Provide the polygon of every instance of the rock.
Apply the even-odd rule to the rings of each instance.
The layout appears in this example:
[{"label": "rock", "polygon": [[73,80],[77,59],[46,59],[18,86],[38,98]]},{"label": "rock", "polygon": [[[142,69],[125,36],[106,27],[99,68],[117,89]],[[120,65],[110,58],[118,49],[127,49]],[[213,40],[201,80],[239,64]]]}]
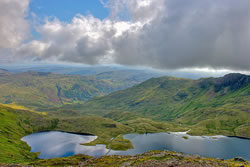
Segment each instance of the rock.
[{"label": "rock", "polygon": [[163,153],[159,153],[161,154],[157,154],[150,156],[153,157],[162,157],[167,156]]},{"label": "rock", "polygon": [[237,161],[242,162],[246,162],[246,160],[241,157],[235,157],[234,160]]},{"label": "rock", "polygon": [[121,164],[120,167],[127,167],[131,166],[131,162],[125,162]]}]

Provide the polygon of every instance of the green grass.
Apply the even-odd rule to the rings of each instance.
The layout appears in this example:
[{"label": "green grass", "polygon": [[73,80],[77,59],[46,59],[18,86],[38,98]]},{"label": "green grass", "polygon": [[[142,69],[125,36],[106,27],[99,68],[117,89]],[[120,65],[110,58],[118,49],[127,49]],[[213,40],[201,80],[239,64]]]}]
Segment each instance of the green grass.
[{"label": "green grass", "polygon": [[75,156],[60,158],[47,159],[43,160],[39,160],[31,161],[33,162],[29,163],[29,165],[40,166],[44,166],[48,167],[51,166],[55,167],[70,166],[78,166],[82,164],[80,163],[84,163],[87,160],[91,158],[92,158],[92,157],[85,155],[75,155]]},{"label": "green grass", "polygon": [[[9,77],[5,80],[0,80],[0,90],[3,94],[2,99],[8,100],[16,102],[4,106],[0,105],[0,163],[30,163],[37,159],[37,154],[31,153],[29,146],[20,140],[25,135],[44,130],[57,130],[81,133],[89,133],[98,136],[97,139],[84,145],[106,144],[106,148],[110,148],[116,150],[126,150],[134,147],[129,140],[123,138],[123,135],[129,133],[147,133],[177,131],[186,131],[190,129],[189,134],[194,135],[224,135],[231,136],[250,137],[250,85],[243,82],[243,86],[239,87],[238,78],[235,82],[227,82],[228,78],[192,80],[169,77],[154,78],[131,88],[113,93],[107,96],[95,98],[82,104],[68,105],[58,108],[55,107],[54,97],[58,97],[58,85],[64,91],[72,90],[67,93],[60,94],[60,100],[63,104],[78,103],[83,97],[79,94],[85,86],[85,82],[80,86],[71,83],[83,81],[81,77],[77,76],[75,78],[70,76],[50,74],[47,76],[41,76],[32,73],[28,75],[22,74],[15,76],[20,80],[13,82],[13,78]],[[75,156],[71,158],[35,161],[40,165],[77,165],[81,156]],[[115,162],[112,157],[107,158],[105,157],[93,162],[105,166],[109,164],[115,166],[123,162],[120,161]],[[49,114],[44,114],[33,111],[25,111],[29,108],[39,108],[41,111],[50,106],[54,107],[46,110]],[[94,80],[87,79],[86,82],[93,87],[97,84]],[[141,159],[132,163],[138,164],[150,159]],[[6,85],[8,80],[11,80],[11,85]],[[87,88],[85,93],[91,94]],[[84,156],[83,161],[89,158]],[[123,161],[127,160],[125,155]],[[75,97],[69,100],[68,97]],[[99,84],[101,89],[103,84]],[[53,91],[56,86],[57,91]],[[42,81],[42,77],[46,80]]]},{"label": "green grass", "polygon": [[56,158],[45,160],[38,160],[31,163],[29,165],[42,166],[83,166],[104,167],[108,167],[113,166],[111,167],[128,166],[176,166],[177,164],[183,166],[203,166],[208,164],[212,166],[222,166],[239,167],[241,166],[248,167],[250,166],[249,162],[241,162],[233,160],[223,160],[211,158],[203,158],[195,156],[189,156],[179,153],[168,151],[151,151],[139,155],[131,156],[122,156],[118,155],[106,156],[95,158],[83,155],[78,155],[70,157],[62,158]]},{"label": "green grass", "polygon": [[126,88],[140,82],[142,80],[122,80],[123,77],[119,78],[110,76],[105,79],[106,74],[95,76],[87,76],[67,75],[51,73],[29,72],[24,72],[24,73],[4,75],[0,75],[0,103],[6,103],[4,104],[14,103],[18,105],[24,106],[30,109],[38,110],[42,110],[46,109],[50,107],[58,107],[63,105],[70,104],[81,103],[92,98],[96,96],[102,96],[112,92]]},{"label": "green grass", "polygon": [[26,135],[37,131],[49,129],[53,128],[53,119],[45,119],[43,115],[35,113],[22,110],[16,110],[0,105],[0,158],[0,162],[5,163],[20,163],[29,162],[37,158],[37,154],[30,152],[30,148],[25,142],[21,141],[21,138]]},{"label": "green grass", "polygon": [[97,139],[84,145],[105,144],[107,149],[120,150],[125,150],[133,148],[132,143],[128,140],[123,138],[122,134],[134,133],[159,132],[179,130],[187,130],[187,129],[163,122],[157,122],[144,118],[140,118],[123,122],[117,122],[111,119],[98,116],[81,116],[69,111],[62,111],[62,115],[57,113],[49,114],[45,115],[34,111],[19,110],[0,105],[0,134],[1,132],[0,141],[0,162],[5,163],[23,163],[35,160],[38,154],[30,153],[30,149],[27,144],[19,140],[24,136],[36,132],[47,130],[55,130],[82,133],[89,133],[98,136]]},{"label": "green grass", "polygon": [[[118,150],[122,150],[131,148],[131,142],[124,139],[123,140],[125,145],[120,144],[122,140],[114,140],[110,146],[110,143],[111,139],[116,137],[121,134],[125,134],[130,133],[132,132],[132,128],[129,127],[120,123],[114,121],[110,119],[96,116],[83,116],[81,117],[80,117],[63,118],[59,120],[56,130],[60,130],[72,132],[83,133],[87,133],[95,135],[99,137],[95,140],[85,145],[105,144],[107,148],[110,148]],[[120,145],[120,147],[117,146]],[[125,147],[128,146],[127,148]]]},{"label": "green grass", "polygon": [[[156,121],[165,121],[171,128],[171,124],[180,126],[180,127],[191,128],[190,134],[198,135],[225,135],[246,137],[250,137],[249,133],[250,119],[250,86],[248,76],[236,74],[230,74],[222,78],[211,78],[196,80],[168,77],[154,78],[128,89],[112,93],[109,95],[102,97],[95,98],[81,105],[70,105],[66,107],[69,109],[76,110],[84,114],[90,114],[103,116],[124,123],[130,120],[134,121],[139,118],[147,118]],[[152,126],[143,120],[133,125],[142,133],[149,131],[156,131]]]}]

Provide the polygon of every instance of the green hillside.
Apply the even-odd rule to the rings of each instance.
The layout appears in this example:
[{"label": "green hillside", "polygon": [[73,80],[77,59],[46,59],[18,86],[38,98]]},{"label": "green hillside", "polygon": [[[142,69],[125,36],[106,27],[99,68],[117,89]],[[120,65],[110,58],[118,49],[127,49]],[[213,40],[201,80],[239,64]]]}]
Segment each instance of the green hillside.
[{"label": "green hillside", "polygon": [[58,74],[53,73],[31,72],[25,72],[18,74],[6,74],[0,75],[0,102],[5,104],[14,103],[25,106],[31,108],[39,109],[44,108],[55,106],[59,106],[65,104],[69,104],[81,102],[89,99],[95,96],[101,96],[107,94],[111,92],[125,88],[127,86],[123,83],[118,81],[114,82],[108,80],[100,79],[96,79],[96,77],[77,76]]},{"label": "green hillside", "polygon": [[[26,135],[31,133],[43,130],[63,130],[77,132],[84,132],[97,133],[103,136],[109,137],[109,139],[113,136],[125,133],[131,133],[131,128],[108,119],[104,119],[100,117],[94,117],[70,118],[68,113],[68,118],[64,118],[55,119],[38,113],[22,110],[17,110],[0,105],[0,166],[6,167],[17,166],[74,166],[121,166],[125,165],[130,166],[153,166],[160,165],[164,166],[169,165],[176,166],[174,165],[188,166],[203,166],[208,163],[212,166],[249,166],[249,162],[236,159],[228,160],[209,158],[202,158],[198,156],[192,156],[174,152],[166,151],[153,151],[138,155],[130,156],[129,155],[123,156],[119,155],[105,156],[96,158],[85,155],[77,155],[63,158],[43,159],[37,159],[38,153],[31,153],[30,148],[25,142],[21,141],[21,138]],[[132,147],[129,141],[124,139],[120,136],[111,141],[107,145],[113,149],[117,148],[122,149],[121,146],[128,147]],[[146,124],[151,123],[146,120],[141,120],[135,124],[137,125],[143,122]],[[160,127],[161,123],[155,123],[156,126]],[[97,142],[88,144],[90,145],[99,143]],[[115,127],[109,125],[117,125]],[[102,145],[103,141],[101,141]]]},{"label": "green hillside", "polygon": [[57,121],[54,119],[50,119],[45,116],[41,114],[36,113],[22,110],[17,110],[0,105],[0,158],[0,162],[9,163],[18,163],[29,162],[35,160],[38,155],[30,152],[30,148],[25,142],[21,141],[21,138],[28,134],[42,130],[46,130],[53,129],[55,126]]},{"label": "green hillside", "polygon": [[112,93],[109,95],[91,100],[82,105],[66,106],[80,111],[85,114],[96,114],[111,118],[120,121],[124,114],[118,114],[122,116],[120,117],[116,114],[126,112],[134,115],[126,119],[133,119],[134,116],[151,118],[154,120],[158,120],[178,123],[184,126],[192,128],[191,134],[207,134],[211,135],[218,134],[222,134],[232,136],[250,137],[250,83],[250,76],[239,74],[229,74],[220,78],[208,78],[196,80],[168,77],[154,78],[128,89]]},{"label": "green hillside", "polygon": [[123,84],[124,84],[124,88],[128,88],[145,81],[154,77],[158,77],[162,76],[162,74],[148,71],[138,70],[121,70],[117,71],[110,71],[97,74],[94,76],[99,80],[108,80],[112,82],[113,83],[117,83],[117,81],[120,85]]},{"label": "green hillside", "polygon": [[155,74],[151,74],[137,70],[131,70],[111,71],[91,76],[69,75],[63,74],[59,74],[47,72],[37,72],[31,71],[20,73],[11,73],[4,69],[0,69],[0,103],[9,104],[13,103],[27,107],[31,109],[41,110],[46,109],[50,107],[56,107],[68,104],[81,103],[94,97],[106,95],[112,92],[124,89],[133,86],[142,82],[154,76],[158,76]]},{"label": "green hillside", "polygon": [[97,139],[85,145],[105,144],[106,148],[110,148],[114,150],[126,150],[133,147],[132,143],[128,140],[123,138],[122,134],[134,133],[159,132],[171,130],[172,131],[183,131],[188,129],[182,128],[162,122],[155,122],[149,119],[138,118],[138,119],[128,121],[125,125],[125,123],[118,122],[108,118],[104,118],[100,116],[81,116],[78,112],[67,110],[60,110],[47,114],[33,111],[29,111],[19,106],[14,106],[8,105],[9,107],[4,106],[0,104],[0,163],[19,163],[30,162],[36,160],[38,154],[34,153],[30,153],[30,147],[25,143],[21,141],[21,138],[29,134],[41,131],[50,130],[56,130],[77,133],[89,133],[98,136]]},{"label": "green hillside", "polygon": [[[127,156],[120,156],[121,161],[118,163],[114,161],[113,156],[102,157],[98,159],[94,159],[88,156],[77,156],[47,160],[41,160],[37,159],[37,153],[30,153],[30,147],[25,143],[20,140],[23,136],[36,132],[47,130],[56,130],[80,133],[90,133],[98,136],[99,138],[85,145],[105,144],[107,148],[118,150],[126,150],[133,147],[130,141],[123,138],[122,134],[133,133],[162,132],[173,131],[186,131],[190,129],[189,134],[194,135],[224,135],[231,136],[250,137],[250,77],[246,75],[236,74],[229,74],[224,77],[218,78],[208,78],[196,80],[168,77],[154,78],[128,89],[112,93],[109,95],[95,98],[82,104],[70,105],[66,105],[62,107],[50,109],[48,113],[41,113],[34,111],[29,111],[25,107],[14,104],[0,105],[0,163],[9,164],[18,163],[42,166],[71,165],[87,164],[107,165],[117,165],[128,161]],[[43,89],[32,85],[42,85],[42,87],[50,88],[68,83],[82,79],[78,76],[73,77],[65,75],[61,75],[50,73],[30,73],[12,74],[0,81],[3,86],[11,86],[15,85],[23,91],[27,83],[32,84],[27,86],[26,103],[20,103],[27,105],[30,99],[35,104],[29,105],[38,107],[36,99],[29,97],[33,95],[35,91],[40,91]],[[158,152],[153,152],[144,159],[144,154],[140,161],[133,161],[133,163],[143,163],[149,160],[157,160],[153,158],[155,154],[158,156]],[[169,159],[160,159],[162,164],[169,162]],[[233,161],[226,161],[233,166],[239,163]],[[3,85],[9,79],[13,85]],[[171,157],[176,153],[170,153],[164,152]],[[66,100],[65,94],[59,96]],[[13,89],[13,93],[18,92],[17,88]],[[191,160],[196,163],[197,157]],[[215,163],[213,158],[208,160]],[[6,92],[12,92],[9,88]],[[180,163],[186,162],[180,159]],[[50,106],[55,106],[52,102]],[[201,159],[198,158],[198,164]]]}]

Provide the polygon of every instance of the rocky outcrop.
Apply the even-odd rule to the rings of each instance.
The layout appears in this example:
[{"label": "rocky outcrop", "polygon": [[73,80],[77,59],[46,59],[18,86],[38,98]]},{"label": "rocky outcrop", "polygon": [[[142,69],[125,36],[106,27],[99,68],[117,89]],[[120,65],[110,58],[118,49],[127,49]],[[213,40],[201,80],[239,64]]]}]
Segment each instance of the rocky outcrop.
[{"label": "rocky outcrop", "polygon": [[113,166],[126,167],[230,167],[237,167],[242,166],[246,167],[250,165],[248,161],[244,160],[241,158],[236,158],[232,160],[217,159],[211,158],[203,158],[197,155],[185,155],[185,154],[168,151],[153,151],[131,156],[125,156],[117,155],[105,156],[97,158],[84,155],[78,155],[70,157],[62,158],[57,158],[45,160],[38,160],[32,163],[31,162],[31,166],[27,165],[0,165],[0,167],[18,167],[53,166],[65,166],[86,167],[84,166],[93,167],[100,167],[98,166],[107,167]]},{"label": "rocky outcrop", "polygon": [[214,82],[214,87],[216,92],[220,91],[229,86],[230,90],[237,90],[250,84],[250,76],[238,73],[230,73],[232,74],[228,74],[223,77],[215,79]]}]

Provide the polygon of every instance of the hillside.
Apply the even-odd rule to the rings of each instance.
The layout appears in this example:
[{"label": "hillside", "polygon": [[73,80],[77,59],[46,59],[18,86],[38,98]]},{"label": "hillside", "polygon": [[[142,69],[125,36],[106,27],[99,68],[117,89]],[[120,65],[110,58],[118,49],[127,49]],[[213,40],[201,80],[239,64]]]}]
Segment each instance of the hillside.
[{"label": "hillside", "polygon": [[[250,77],[246,75],[236,74],[230,74],[220,78],[207,78],[196,80],[168,77],[154,78],[128,89],[112,93],[106,96],[95,98],[83,104],[73,105],[69,105],[59,108],[54,108],[50,113],[39,113],[35,111],[30,111],[26,108],[12,103],[0,106],[0,163],[8,164],[19,163],[37,166],[74,166],[83,165],[109,166],[132,165],[137,166],[180,165],[184,166],[191,165],[202,166],[209,163],[212,166],[219,166],[224,165],[232,166],[249,165],[249,162],[242,162],[231,160],[222,160],[185,155],[173,152],[161,151],[155,151],[133,156],[107,156],[96,158],[83,155],[77,155],[72,157],[51,159],[52,160],[39,160],[36,153],[30,153],[30,147],[20,140],[25,135],[36,132],[47,130],[55,130],[82,133],[90,133],[98,136],[98,138],[87,145],[105,144],[107,148],[118,150],[126,150],[133,147],[130,141],[122,137],[123,134],[132,133],[162,132],[173,131],[186,131],[190,129],[189,133],[195,135],[224,135],[233,136],[250,137],[250,85]],[[46,73],[28,72],[30,73],[12,74],[7,78],[12,79],[15,75],[15,83],[18,87],[22,83],[26,83],[35,84],[35,82],[40,82],[44,84],[55,84],[57,80],[62,84],[77,80],[82,77],[71,78],[71,76]],[[2,83],[7,80],[1,80]]]},{"label": "hillside", "polygon": [[127,149],[133,147],[129,140],[124,139],[120,136],[119,140],[110,142],[110,139],[122,134],[133,132],[131,128],[106,118],[98,117],[94,116],[88,117],[74,116],[58,117],[58,118],[45,114],[37,112],[33,112],[26,110],[19,110],[4,106],[0,104],[0,159],[0,163],[26,163],[31,162],[37,160],[38,154],[30,152],[30,148],[25,142],[21,141],[21,138],[29,134],[42,131],[51,130],[67,131],[68,132],[85,133],[94,134],[99,137],[88,145],[102,144],[106,144],[107,148],[118,149]]},{"label": "hillside", "polygon": [[0,162],[9,163],[18,163],[29,162],[36,159],[37,154],[30,152],[30,148],[25,142],[21,141],[22,137],[28,134],[42,130],[53,129],[56,124],[56,119],[50,119],[45,116],[41,114],[27,111],[23,110],[17,110],[7,107],[0,105],[0,158]]},{"label": "hillside", "polygon": [[115,76],[112,72],[107,76],[101,74],[97,76],[86,76],[70,75],[58,74],[47,72],[32,72],[32,71],[15,74],[11,74],[4,70],[0,71],[0,102],[5,104],[14,103],[25,106],[26,107],[38,109],[44,109],[50,107],[60,106],[64,104],[80,103],[89,99],[96,96],[102,96],[114,91],[120,90],[139,83],[142,82],[142,79],[136,80],[130,77],[132,73],[127,74],[129,79],[121,79],[124,77],[117,77],[118,73],[117,72]]},{"label": "hillside", "polygon": [[94,76],[99,80],[107,80],[113,82],[111,83],[115,83],[117,82],[121,84],[123,83],[125,88],[131,87],[135,85],[145,81],[149,79],[155,77],[159,77],[163,75],[161,74],[148,71],[138,70],[120,70],[118,71],[110,71],[97,74]]},{"label": "hillside", "polygon": [[9,164],[1,165],[0,166],[5,167],[11,167],[15,166],[22,167],[48,166],[56,166],[58,167],[65,166],[80,167],[78,166],[95,167],[128,167],[126,166],[133,167],[219,167],[223,166],[228,167],[226,166],[235,167],[249,167],[250,163],[239,158],[235,158],[231,160],[227,160],[210,158],[204,158],[197,156],[193,155],[187,155],[180,153],[173,152],[167,151],[152,151],[141,154],[132,156],[123,156],[119,155],[107,156],[96,158],[85,155],[76,155],[71,157],[61,158],[56,158],[45,160],[39,160],[29,163],[25,165],[7,165]]},{"label": "hillside", "polygon": [[[196,80],[168,77],[154,78],[128,89],[112,93],[109,95],[91,100],[81,105],[71,106],[72,109],[78,110],[85,114],[96,114],[111,118],[116,120],[120,120],[124,112],[141,117],[145,117],[163,121],[176,122],[192,128],[191,134],[207,134],[211,135],[218,134],[222,134],[230,136],[235,136],[250,137],[250,76],[239,74],[229,74],[219,78],[207,78]],[[132,115],[128,120],[134,117]]]},{"label": "hillside", "polygon": [[2,69],[0,67],[0,76],[4,76],[12,74],[7,70],[3,69]]}]

